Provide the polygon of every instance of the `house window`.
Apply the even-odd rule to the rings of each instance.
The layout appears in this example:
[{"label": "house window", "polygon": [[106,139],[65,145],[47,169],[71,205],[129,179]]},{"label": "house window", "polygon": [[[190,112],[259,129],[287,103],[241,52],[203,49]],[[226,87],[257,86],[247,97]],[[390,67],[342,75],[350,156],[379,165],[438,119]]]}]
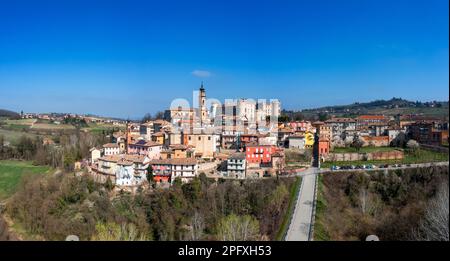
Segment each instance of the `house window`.
[{"label": "house window", "polygon": [[201,137],[198,137],[199,142],[201,139]]},{"label": "house window", "polygon": [[211,137],[208,137],[208,140],[211,140]]},{"label": "house window", "polygon": [[188,140],[191,140],[191,137],[188,137]]}]

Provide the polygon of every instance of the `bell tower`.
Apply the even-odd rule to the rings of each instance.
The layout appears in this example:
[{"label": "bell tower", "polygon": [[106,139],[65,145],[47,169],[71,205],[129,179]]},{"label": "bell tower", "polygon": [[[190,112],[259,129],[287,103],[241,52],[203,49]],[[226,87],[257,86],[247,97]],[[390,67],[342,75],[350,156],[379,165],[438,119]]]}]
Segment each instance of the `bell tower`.
[{"label": "bell tower", "polygon": [[206,92],[202,81],[201,86],[199,92],[199,112],[200,124],[203,125],[207,118],[206,101]]}]

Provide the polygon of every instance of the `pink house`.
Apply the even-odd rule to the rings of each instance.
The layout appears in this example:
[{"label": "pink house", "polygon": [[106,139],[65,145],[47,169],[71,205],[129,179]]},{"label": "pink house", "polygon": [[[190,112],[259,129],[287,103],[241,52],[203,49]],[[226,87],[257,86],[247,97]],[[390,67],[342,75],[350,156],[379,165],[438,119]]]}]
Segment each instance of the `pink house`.
[{"label": "pink house", "polygon": [[311,122],[307,121],[293,121],[288,123],[291,128],[295,131],[304,131],[302,132],[309,131],[312,127]]},{"label": "pink house", "polygon": [[135,142],[128,144],[128,153],[131,154],[145,155],[150,159],[160,159],[162,148],[163,147],[161,144],[151,141],[139,140]]}]

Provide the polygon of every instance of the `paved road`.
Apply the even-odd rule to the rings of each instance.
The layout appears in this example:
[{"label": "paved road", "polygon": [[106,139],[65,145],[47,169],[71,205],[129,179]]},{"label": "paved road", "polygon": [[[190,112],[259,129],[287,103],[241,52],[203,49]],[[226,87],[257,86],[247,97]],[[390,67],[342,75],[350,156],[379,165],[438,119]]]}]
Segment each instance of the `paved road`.
[{"label": "paved road", "polygon": [[316,168],[310,168],[298,174],[302,177],[302,181],[294,212],[286,237],[285,241],[309,241],[311,238],[311,227],[313,222],[312,218],[314,209],[314,198],[315,194],[316,180],[318,169]]}]

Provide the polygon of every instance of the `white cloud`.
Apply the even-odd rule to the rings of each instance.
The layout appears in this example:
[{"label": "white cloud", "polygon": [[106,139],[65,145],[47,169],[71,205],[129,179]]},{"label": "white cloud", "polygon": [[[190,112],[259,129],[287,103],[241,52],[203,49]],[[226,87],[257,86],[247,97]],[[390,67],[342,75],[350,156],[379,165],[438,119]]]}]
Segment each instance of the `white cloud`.
[{"label": "white cloud", "polygon": [[195,77],[205,78],[210,77],[212,75],[211,72],[203,70],[194,70],[192,73],[192,75],[197,76]]}]

